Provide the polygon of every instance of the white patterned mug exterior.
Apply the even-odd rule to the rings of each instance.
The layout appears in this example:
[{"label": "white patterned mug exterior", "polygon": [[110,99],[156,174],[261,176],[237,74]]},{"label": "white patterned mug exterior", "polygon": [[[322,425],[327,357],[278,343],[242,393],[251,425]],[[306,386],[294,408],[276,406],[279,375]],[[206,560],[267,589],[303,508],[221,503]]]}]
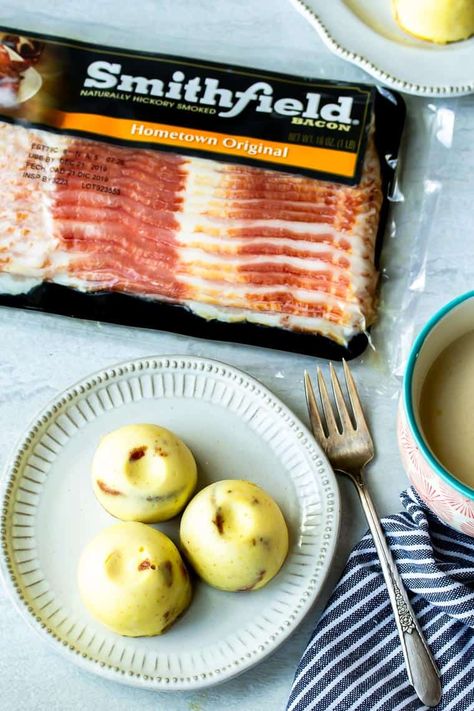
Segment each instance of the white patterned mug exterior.
[{"label": "white patterned mug exterior", "polygon": [[474,329],[474,291],[470,291],[451,301],[431,318],[417,337],[410,353],[404,378],[398,414],[397,434],[402,463],[411,483],[428,507],[442,520],[453,528],[474,538],[474,490],[454,477],[439,461],[432,452],[423,436],[422,429],[419,419],[419,405],[421,389],[430,367],[442,350],[459,337]]}]

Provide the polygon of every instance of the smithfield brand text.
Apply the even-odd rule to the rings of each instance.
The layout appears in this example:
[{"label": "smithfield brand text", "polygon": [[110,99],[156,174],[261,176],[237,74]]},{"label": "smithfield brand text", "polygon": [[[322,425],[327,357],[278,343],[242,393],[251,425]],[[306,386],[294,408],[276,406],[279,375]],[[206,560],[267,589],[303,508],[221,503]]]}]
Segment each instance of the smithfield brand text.
[{"label": "smithfield brand text", "polygon": [[348,125],[359,122],[352,120],[351,113],[353,102],[351,97],[339,96],[336,102],[323,104],[321,93],[306,92],[305,102],[290,97],[274,100],[272,85],[264,81],[256,81],[243,91],[234,92],[220,86],[219,80],[207,77],[203,79],[198,76],[188,79],[182,71],[175,71],[172,76],[172,80],[166,83],[160,79],[122,74],[121,64],[104,61],[94,61],[88,66],[87,77],[84,81],[84,87],[102,89],[114,89],[121,91],[195,103],[202,105],[219,107],[218,116],[228,118],[236,117],[247,107],[253,104],[256,112],[270,113],[274,112],[283,116],[328,122],[337,122]]}]

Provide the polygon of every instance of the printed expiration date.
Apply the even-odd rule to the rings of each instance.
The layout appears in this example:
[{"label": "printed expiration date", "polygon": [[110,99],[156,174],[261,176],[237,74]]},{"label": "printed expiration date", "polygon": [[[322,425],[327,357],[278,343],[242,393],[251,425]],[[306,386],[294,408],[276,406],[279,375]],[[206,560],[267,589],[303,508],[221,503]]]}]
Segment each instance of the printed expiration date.
[{"label": "printed expiration date", "polygon": [[67,186],[71,178],[81,179],[80,188],[84,190],[92,190],[116,195],[120,195],[120,188],[108,184],[110,179],[108,172],[110,164],[122,165],[124,161],[118,157],[110,156],[102,157],[95,153],[82,150],[69,150],[66,155],[58,154],[58,148],[34,142],[23,167],[22,174],[24,178],[54,185]]}]

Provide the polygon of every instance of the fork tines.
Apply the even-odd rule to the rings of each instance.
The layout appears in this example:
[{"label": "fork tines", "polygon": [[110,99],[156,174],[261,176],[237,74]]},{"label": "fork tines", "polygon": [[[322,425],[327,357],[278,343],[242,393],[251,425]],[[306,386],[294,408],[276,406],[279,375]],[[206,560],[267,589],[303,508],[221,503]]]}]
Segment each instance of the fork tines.
[{"label": "fork tines", "polygon": [[339,418],[340,426],[338,426],[325,381],[320,367],[317,368],[317,376],[320,399],[324,416],[324,424],[319,411],[310,376],[306,370],[304,374],[305,389],[308,407],[313,431],[317,439],[328,436],[337,431],[341,434],[348,431],[353,431],[363,426],[368,429],[355,383],[347,362],[343,359],[343,367],[346,385],[352,412],[352,418],[345,400],[336,371],[332,363],[329,365],[332,390]]}]

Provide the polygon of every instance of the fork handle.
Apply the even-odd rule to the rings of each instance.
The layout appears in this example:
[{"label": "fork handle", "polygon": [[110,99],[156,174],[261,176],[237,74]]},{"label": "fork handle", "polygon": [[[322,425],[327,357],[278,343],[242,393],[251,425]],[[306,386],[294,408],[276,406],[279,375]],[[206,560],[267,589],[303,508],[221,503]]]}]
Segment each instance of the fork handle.
[{"label": "fork handle", "polygon": [[357,489],[370,530],[372,534],[393,610],[403,652],[409,680],[420,700],[428,707],[436,706],[441,698],[441,686],[438,669],[425,640],[423,633],[414,613],[403,583],[398,571],[387,543],[376,511],[371,497],[361,475],[345,472],[349,475]]}]

